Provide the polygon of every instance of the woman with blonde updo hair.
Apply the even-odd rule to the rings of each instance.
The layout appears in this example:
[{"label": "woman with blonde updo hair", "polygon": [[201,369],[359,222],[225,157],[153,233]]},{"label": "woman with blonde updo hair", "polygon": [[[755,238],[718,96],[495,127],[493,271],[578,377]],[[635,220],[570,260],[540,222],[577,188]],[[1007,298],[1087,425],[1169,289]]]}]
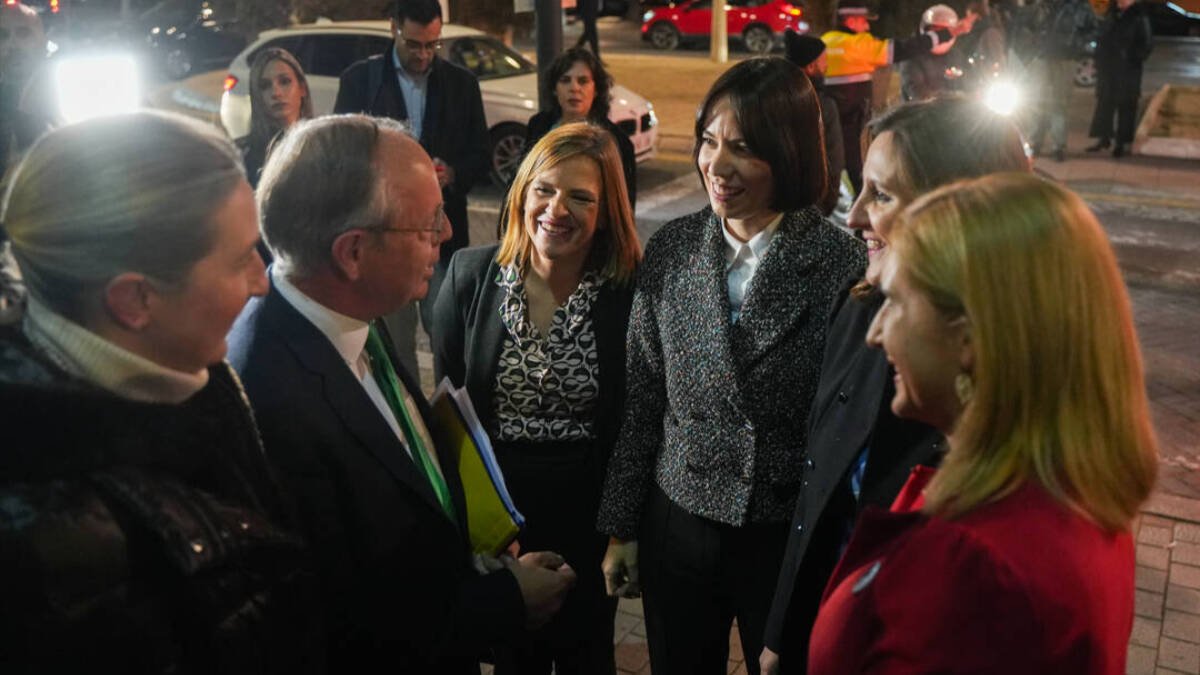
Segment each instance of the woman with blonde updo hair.
[{"label": "woman with blonde updo hair", "polygon": [[1157,455],[1129,298],[1105,232],[1080,198],[1062,187],[1027,174],[1003,174],[947,186],[914,203],[896,223],[880,284],[886,300],[870,327],[868,343],[885,351],[896,372],[896,392],[889,405],[896,415],[930,424],[946,436],[949,449],[939,470],[916,469],[889,512],[867,510],[826,590],[812,637],[808,672],[818,675],[869,672],[1123,674],[1134,605],[1134,547],[1130,525],[1154,485]]},{"label": "woman with blonde updo hair", "polygon": [[267,464],[247,398],[225,358],[225,334],[249,297],[266,292],[254,202],[235,147],[210,126],[175,115],[143,112],[94,119],[58,129],[36,142],[14,173],[0,212],[17,274],[24,284],[14,320],[0,328],[0,425],[7,433],[0,466],[0,654],[14,672],[307,672],[321,669],[304,567],[304,545],[290,530],[289,508]]}]

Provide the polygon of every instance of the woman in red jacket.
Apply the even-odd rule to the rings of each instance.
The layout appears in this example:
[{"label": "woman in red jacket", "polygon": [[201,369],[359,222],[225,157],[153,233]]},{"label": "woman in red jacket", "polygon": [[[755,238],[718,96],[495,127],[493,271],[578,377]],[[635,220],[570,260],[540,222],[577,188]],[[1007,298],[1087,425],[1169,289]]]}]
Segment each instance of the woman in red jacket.
[{"label": "woman in red jacket", "polygon": [[1026,174],[1003,174],[947,186],[914,203],[898,222],[882,278],[886,301],[869,330],[868,343],[885,349],[896,372],[892,412],[941,429],[951,447],[939,471],[917,469],[890,512],[866,512],[826,590],[809,652],[809,673],[1123,673],[1134,600],[1134,548],[1129,525],[1154,484],[1156,453],[1130,305],[1111,249],[1098,222],[1079,198],[1061,187]]}]

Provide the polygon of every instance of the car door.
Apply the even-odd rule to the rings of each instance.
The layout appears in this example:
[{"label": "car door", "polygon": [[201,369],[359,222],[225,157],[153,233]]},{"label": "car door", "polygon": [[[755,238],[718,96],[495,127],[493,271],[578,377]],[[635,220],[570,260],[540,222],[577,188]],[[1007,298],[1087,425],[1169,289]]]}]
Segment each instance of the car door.
[{"label": "car door", "polygon": [[762,0],[729,0],[726,5],[727,23],[727,31],[729,35],[740,35],[751,22],[759,22],[758,11]]},{"label": "car door", "polygon": [[711,27],[711,0],[698,0],[685,7],[679,16],[677,26],[683,35],[708,35]]}]

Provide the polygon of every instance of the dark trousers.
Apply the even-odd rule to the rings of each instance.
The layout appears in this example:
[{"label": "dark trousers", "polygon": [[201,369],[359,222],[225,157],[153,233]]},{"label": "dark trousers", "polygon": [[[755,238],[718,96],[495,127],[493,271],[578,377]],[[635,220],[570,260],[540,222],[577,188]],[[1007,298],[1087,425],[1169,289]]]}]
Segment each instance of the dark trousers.
[{"label": "dark trousers", "polygon": [[788,523],[749,524],[740,528],[719,523],[688,513],[655,487],[649,497],[639,540],[639,565],[643,588],[643,601],[652,672],[656,675],[725,675],[727,667],[730,629],[736,617],[747,673],[757,675],[766,622],[788,534]]},{"label": "dark trousers", "polygon": [[511,443],[497,442],[496,451],[510,494],[527,523],[519,538],[522,552],[549,550],[562,554],[578,575],[577,585],[570,591],[561,610],[545,627],[526,633],[520,644],[496,651],[496,674],[501,675],[550,675],[552,666],[556,675],[614,675],[615,665],[613,641],[616,599],[607,597],[600,567],[608,539],[594,530],[599,503],[603,464],[592,442]]},{"label": "dark trousers", "polygon": [[1116,130],[1115,141],[1119,144],[1130,144],[1134,138],[1141,87],[1141,72],[1137,71],[1136,77],[1132,77],[1133,73],[1120,73],[1126,79],[1120,79],[1115,75],[1101,75],[1097,83],[1096,92],[1097,99],[1089,135],[1102,140],[1113,140],[1114,114],[1116,118]]},{"label": "dark trousers", "polygon": [[577,0],[577,15],[583,26],[583,31],[575,46],[582,47],[585,43],[589,45],[594,55],[599,56],[597,22],[600,0]]},{"label": "dark trousers", "polygon": [[862,152],[862,134],[870,114],[873,86],[873,81],[868,81],[844,84],[827,84],[824,92],[836,101],[843,136],[845,169],[857,195],[861,192],[863,159]]}]

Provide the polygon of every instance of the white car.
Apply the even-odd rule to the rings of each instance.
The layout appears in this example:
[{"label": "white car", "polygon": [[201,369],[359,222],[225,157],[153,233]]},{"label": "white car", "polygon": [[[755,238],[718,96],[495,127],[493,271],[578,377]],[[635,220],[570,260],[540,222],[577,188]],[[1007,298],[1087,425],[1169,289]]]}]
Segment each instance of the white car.
[{"label": "white car", "polygon": [[[239,138],[249,133],[250,107],[248,81],[250,64],[259,51],[268,47],[282,47],[295,55],[306,72],[315,115],[332,113],[342,72],[354,62],[387,51],[393,41],[388,21],[363,21],[341,22],[320,21],[262,33],[232,61],[226,78],[220,108],[220,119],[230,138]],[[442,30],[443,47],[440,56],[474,73],[479,79],[491,146],[491,179],[499,186],[507,185],[515,173],[523,151],[527,121],[538,110],[538,83],[536,66],[501,42],[478,30],[447,23]],[[609,118],[632,140],[638,163],[656,154],[658,122],[652,106],[647,100],[620,85],[614,85]]]}]

